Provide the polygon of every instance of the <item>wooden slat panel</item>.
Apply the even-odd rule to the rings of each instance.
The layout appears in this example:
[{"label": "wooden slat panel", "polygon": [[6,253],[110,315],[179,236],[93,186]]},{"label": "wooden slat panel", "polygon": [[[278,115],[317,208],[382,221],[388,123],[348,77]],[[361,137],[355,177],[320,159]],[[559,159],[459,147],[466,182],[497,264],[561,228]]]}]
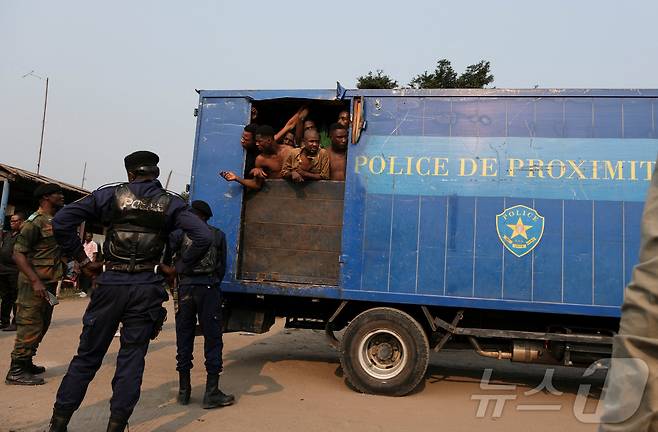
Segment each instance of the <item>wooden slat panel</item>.
[{"label": "wooden slat panel", "polygon": [[339,276],[339,257],[341,246],[344,183],[327,181],[296,184],[283,180],[266,181],[266,186],[259,192],[249,194],[245,201],[243,233],[241,275],[246,279],[301,283],[324,284],[337,284]]},{"label": "wooden slat panel", "polygon": [[282,198],[316,199],[331,200],[338,200],[342,201],[344,196],[344,182],[340,181],[308,181],[301,183],[295,183],[285,180],[266,180],[263,187],[260,191],[248,193],[247,200],[256,199],[268,199],[269,194],[275,196]]},{"label": "wooden slat panel", "polygon": [[330,200],[282,198],[274,196],[270,196],[270,200],[248,201],[245,210],[245,222],[278,223],[306,224],[317,225],[327,225],[338,226],[342,224],[343,201]]},{"label": "wooden slat panel", "polygon": [[332,284],[337,284],[339,273],[338,253],[318,251],[297,251],[285,249],[252,248],[244,250],[243,277],[259,280],[268,280],[284,282],[308,282]]},{"label": "wooden slat panel", "polygon": [[293,250],[302,250],[323,251],[339,253],[341,246],[341,227],[314,225],[281,224],[265,223],[249,223],[245,225],[243,245],[246,250],[254,247],[279,248]]}]

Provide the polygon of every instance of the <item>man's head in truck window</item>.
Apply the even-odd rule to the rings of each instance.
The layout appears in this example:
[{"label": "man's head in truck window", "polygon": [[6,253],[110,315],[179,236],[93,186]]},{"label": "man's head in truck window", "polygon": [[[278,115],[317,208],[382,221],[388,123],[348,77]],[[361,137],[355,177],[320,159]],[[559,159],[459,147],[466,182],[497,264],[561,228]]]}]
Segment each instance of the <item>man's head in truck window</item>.
[{"label": "man's head in truck window", "polygon": [[303,130],[305,131],[311,129],[317,129],[315,122],[312,120],[307,119],[304,122]]},{"label": "man's head in truck window", "polygon": [[349,127],[350,120],[350,116],[348,111],[344,110],[339,113],[337,123],[346,129]]},{"label": "man's head in truck window", "polygon": [[255,136],[256,131],[258,127],[255,123],[251,123],[244,127],[240,142],[243,148],[248,151],[254,150],[256,149]]},{"label": "man's head in truck window", "polygon": [[274,130],[271,126],[267,125],[263,125],[258,127],[256,131],[256,145],[259,150],[263,153],[270,154],[276,153],[276,143],[274,139],[275,134]]},{"label": "man's head in truck window", "polygon": [[333,150],[341,152],[345,152],[347,145],[347,131],[342,125],[338,123],[333,123],[330,127],[329,131],[331,140],[331,146]]},{"label": "man's head in truck window", "polygon": [[320,146],[320,135],[316,129],[309,129],[304,132],[303,141],[303,146],[304,150],[307,154],[312,156],[317,154],[319,150]]},{"label": "man's head in truck window", "polygon": [[284,136],[282,140],[282,144],[287,146],[294,147],[295,147],[295,136],[293,132],[287,132]]}]

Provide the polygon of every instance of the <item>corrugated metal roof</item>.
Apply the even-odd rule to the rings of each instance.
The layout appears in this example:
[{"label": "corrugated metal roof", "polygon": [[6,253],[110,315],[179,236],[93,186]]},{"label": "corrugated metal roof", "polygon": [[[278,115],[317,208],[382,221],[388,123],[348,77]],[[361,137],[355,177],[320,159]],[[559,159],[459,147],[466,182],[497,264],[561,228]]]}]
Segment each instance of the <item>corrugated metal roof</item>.
[{"label": "corrugated metal roof", "polygon": [[32,172],[23,169],[0,163],[0,179],[5,179],[14,180],[18,178],[37,183],[54,183],[60,186],[65,190],[67,190],[84,195],[91,193],[89,191],[80,187],[76,186]]}]

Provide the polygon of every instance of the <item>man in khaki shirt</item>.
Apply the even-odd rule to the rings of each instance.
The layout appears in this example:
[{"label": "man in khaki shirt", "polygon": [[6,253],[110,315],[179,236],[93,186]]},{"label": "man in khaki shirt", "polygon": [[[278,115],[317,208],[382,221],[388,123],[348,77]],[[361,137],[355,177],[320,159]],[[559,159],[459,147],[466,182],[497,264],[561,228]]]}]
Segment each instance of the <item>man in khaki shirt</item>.
[{"label": "man in khaki shirt", "polygon": [[632,279],[625,289],[619,332],[614,338],[611,367],[606,382],[607,387],[603,401],[603,413],[599,432],[646,432],[658,430],[658,300],[658,219],[658,167],[653,174],[642,216],[639,262],[633,269]]},{"label": "man in khaki shirt", "polygon": [[281,170],[281,177],[289,179],[295,182],[302,182],[308,180],[328,180],[330,177],[330,160],[328,152],[320,147],[320,135],[316,129],[309,129],[304,132],[301,148],[290,151],[285,161]]}]

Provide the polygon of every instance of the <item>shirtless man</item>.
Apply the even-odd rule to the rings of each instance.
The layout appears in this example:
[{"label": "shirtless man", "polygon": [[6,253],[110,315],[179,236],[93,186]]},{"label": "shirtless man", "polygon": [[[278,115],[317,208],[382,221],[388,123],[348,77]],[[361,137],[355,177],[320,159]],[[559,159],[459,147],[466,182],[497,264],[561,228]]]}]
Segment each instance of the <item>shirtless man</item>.
[{"label": "shirtless man", "polygon": [[346,129],[349,127],[350,121],[350,115],[348,111],[344,110],[339,113],[337,123],[341,126]]},{"label": "shirtless man", "polygon": [[283,163],[289,152],[288,148],[279,145],[274,139],[275,133],[273,127],[266,125],[258,127],[256,131],[256,145],[260,153],[256,158],[255,163],[255,167],[250,173],[254,179],[247,179],[241,178],[231,171],[222,171],[218,174],[227,181],[235,181],[241,184],[248,189],[259,190],[262,188],[263,182],[266,178],[273,179],[282,178],[281,174],[281,170]]},{"label": "shirtless man", "polygon": [[248,176],[251,170],[255,168],[255,160],[258,154],[258,150],[256,146],[255,137],[255,133],[258,126],[254,122],[244,127],[240,142],[242,146],[246,151],[245,168],[245,176]]},{"label": "shirtless man", "polygon": [[330,180],[343,181],[345,180],[346,157],[347,145],[347,138],[348,134],[346,129],[342,125],[335,123],[330,126],[331,146],[328,151],[330,159]]},{"label": "shirtless man", "polygon": [[320,136],[317,130],[313,129],[305,130],[302,143],[302,147],[289,153],[281,171],[281,177],[289,179],[295,182],[303,182],[307,180],[329,180],[329,156],[327,151],[320,148]]}]

